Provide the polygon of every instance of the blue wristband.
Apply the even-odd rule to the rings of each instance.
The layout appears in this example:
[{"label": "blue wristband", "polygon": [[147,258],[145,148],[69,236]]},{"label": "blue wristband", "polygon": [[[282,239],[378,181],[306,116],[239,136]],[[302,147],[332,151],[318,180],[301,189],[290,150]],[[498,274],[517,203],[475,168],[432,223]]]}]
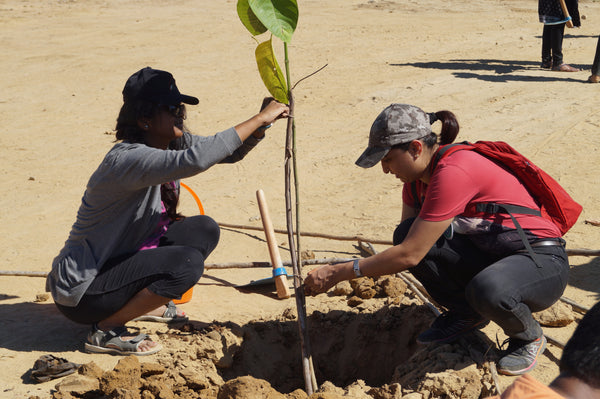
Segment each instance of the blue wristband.
[{"label": "blue wristband", "polygon": [[268,125],[259,127],[257,130],[259,131],[263,131],[271,127],[273,125],[271,124]]}]

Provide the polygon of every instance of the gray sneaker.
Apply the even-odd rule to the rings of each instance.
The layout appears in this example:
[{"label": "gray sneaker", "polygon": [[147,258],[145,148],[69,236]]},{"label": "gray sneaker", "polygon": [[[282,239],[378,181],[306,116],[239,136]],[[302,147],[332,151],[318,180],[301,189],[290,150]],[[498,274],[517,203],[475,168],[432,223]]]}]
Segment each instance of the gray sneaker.
[{"label": "gray sneaker", "polygon": [[532,370],[537,363],[538,357],[544,352],[546,345],[546,338],[542,335],[541,337],[533,341],[528,342],[512,338],[508,339],[509,345],[504,355],[497,363],[497,371],[502,374],[509,375],[522,375]]}]

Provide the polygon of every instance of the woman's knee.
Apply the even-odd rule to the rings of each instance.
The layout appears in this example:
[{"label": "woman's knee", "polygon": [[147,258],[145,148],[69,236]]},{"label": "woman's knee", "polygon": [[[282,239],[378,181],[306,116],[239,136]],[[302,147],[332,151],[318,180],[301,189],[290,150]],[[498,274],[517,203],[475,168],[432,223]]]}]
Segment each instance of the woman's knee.
[{"label": "woman's knee", "polygon": [[194,283],[202,276],[204,269],[205,256],[202,252],[194,248],[188,247],[183,247],[180,255],[173,260],[173,270],[182,275],[188,275],[193,280],[195,279]]},{"label": "woman's knee", "polygon": [[218,224],[215,220],[210,217],[205,215],[200,215],[202,216],[198,216],[199,220],[198,233],[205,243],[204,247],[206,251],[205,256],[208,256],[216,247],[220,239],[220,228]]},{"label": "woman's knee", "polygon": [[163,238],[161,245],[175,245],[191,247],[201,251],[205,258],[216,248],[220,238],[220,228],[215,220],[206,215],[199,215],[197,216],[187,217],[172,224]]},{"label": "woman's knee", "polygon": [[470,306],[480,314],[491,318],[500,310],[504,311],[514,308],[520,301],[515,292],[511,292],[510,288],[492,278],[483,279],[475,277],[469,282],[465,288],[465,297]]},{"label": "woman's knee", "polygon": [[203,258],[199,251],[192,248],[188,248],[185,254],[180,258],[174,258],[168,272],[164,274],[157,280],[147,287],[155,294],[169,298],[176,298],[198,282],[202,276],[204,269],[204,265]]},{"label": "woman's knee", "polygon": [[220,235],[220,228],[218,224],[214,219],[209,216],[205,215],[196,216],[201,224],[200,229],[204,230],[208,236],[214,236],[218,239]]}]

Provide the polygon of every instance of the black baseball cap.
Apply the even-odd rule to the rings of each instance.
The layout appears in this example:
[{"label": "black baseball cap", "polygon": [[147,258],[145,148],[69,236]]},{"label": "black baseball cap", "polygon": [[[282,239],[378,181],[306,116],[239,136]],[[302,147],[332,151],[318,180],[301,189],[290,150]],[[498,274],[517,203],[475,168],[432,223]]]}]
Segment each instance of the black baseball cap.
[{"label": "black baseball cap", "polygon": [[124,102],[135,100],[147,100],[157,104],[168,105],[178,105],[182,103],[193,105],[199,104],[198,98],[191,96],[181,94],[176,85],[175,80],[171,73],[164,71],[146,67],[131,75],[127,81],[123,90],[123,98]]}]

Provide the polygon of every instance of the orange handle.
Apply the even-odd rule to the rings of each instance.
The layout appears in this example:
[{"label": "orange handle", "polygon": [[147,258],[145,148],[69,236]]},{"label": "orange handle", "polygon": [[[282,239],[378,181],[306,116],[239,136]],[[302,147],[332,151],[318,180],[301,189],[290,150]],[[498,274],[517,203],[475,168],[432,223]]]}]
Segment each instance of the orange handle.
[{"label": "orange handle", "polygon": [[197,204],[199,209],[199,213],[202,215],[204,215],[204,209],[201,202],[199,198],[193,190],[188,186],[182,182],[180,182],[180,186],[186,189],[192,196],[196,202]]}]

